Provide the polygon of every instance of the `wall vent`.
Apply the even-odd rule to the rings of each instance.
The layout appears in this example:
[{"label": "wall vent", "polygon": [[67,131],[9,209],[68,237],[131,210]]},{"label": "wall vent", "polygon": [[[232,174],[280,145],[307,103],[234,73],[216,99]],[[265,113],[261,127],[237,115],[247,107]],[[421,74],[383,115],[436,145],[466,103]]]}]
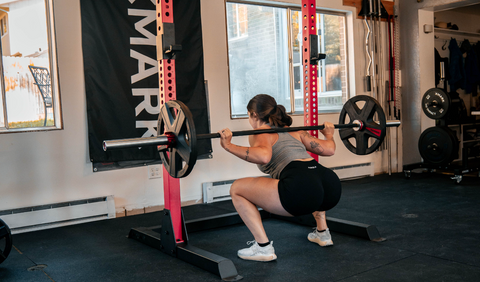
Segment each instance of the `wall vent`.
[{"label": "wall vent", "polygon": [[0,217],[9,227],[13,234],[21,233],[52,228],[106,219],[115,217],[115,205],[113,196],[102,197],[59,203],[37,206],[0,211]]},{"label": "wall vent", "polygon": [[[210,203],[227,200],[231,199],[229,192],[231,185],[235,180],[223,180],[225,181],[209,182],[202,184],[203,190],[203,203]],[[338,176],[341,180],[345,180],[359,178],[369,176],[374,176],[374,168],[373,163],[364,163],[352,165],[335,167],[331,168]]]},{"label": "wall vent", "polygon": [[342,180],[354,179],[369,176],[374,176],[374,167],[373,163],[369,162],[370,163],[363,163],[345,166],[332,167],[331,169],[336,173],[338,177]]},{"label": "wall vent", "polygon": [[202,184],[203,190],[203,202],[206,203],[211,203],[219,201],[227,200],[231,199],[229,192],[232,184],[235,180],[227,180],[223,181],[211,182],[204,183]]}]

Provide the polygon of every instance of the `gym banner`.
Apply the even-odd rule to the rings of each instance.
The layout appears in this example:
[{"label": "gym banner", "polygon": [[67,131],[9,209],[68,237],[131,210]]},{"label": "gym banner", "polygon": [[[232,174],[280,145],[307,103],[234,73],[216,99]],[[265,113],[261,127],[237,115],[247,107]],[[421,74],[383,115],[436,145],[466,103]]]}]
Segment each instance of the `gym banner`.
[{"label": "gym banner", "polygon": [[[156,147],[149,147],[115,150],[104,152],[102,148],[103,140],[157,136],[157,122],[159,110],[158,89],[158,70],[156,58],[156,11],[155,0],[81,0],[82,40],[87,107],[88,129],[90,160],[95,163],[104,163],[124,161],[151,160],[158,160],[159,156]],[[182,51],[175,56],[177,99],[185,103],[193,114],[197,134],[209,133],[208,112],[204,81],[202,36],[200,12],[200,0],[174,0],[173,3],[176,43],[182,45]],[[197,151],[199,156],[211,153],[211,141],[199,139]]]}]

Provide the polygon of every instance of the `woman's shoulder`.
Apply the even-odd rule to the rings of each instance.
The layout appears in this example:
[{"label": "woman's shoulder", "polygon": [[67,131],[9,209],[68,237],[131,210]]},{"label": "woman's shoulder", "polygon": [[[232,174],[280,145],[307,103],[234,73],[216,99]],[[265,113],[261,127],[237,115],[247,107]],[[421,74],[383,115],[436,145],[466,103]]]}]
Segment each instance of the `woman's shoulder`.
[{"label": "woman's shoulder", "polygon": [[[263,133],[261,134],[254,134],[249,136],[249,139],[251,143],[254,142],[265,143],[263,142],[269,143],[272,147],[278,139],[279,138],[279,134],[277,133]],[[264,126],[266,127],[258,128],[259,130],[264,129],[275,128],[273,127],[268,126]]]},{"label": "woman's shoulder", "polygon": [[301,136],[303,132],[304,131],[289,131],[291,132],[286,132],[284,133],[288,134],[299,141],[302,142],[302,138]]}]

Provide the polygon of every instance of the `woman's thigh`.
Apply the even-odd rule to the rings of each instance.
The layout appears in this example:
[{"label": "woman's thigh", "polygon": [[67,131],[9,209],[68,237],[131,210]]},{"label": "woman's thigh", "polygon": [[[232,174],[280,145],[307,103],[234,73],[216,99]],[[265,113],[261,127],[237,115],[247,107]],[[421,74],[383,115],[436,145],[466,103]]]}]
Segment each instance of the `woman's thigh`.
[{"label": "woman's thigh", "polygon": [[243,197],[257,206],[271,213],[284,216],[292,216],[283,207],[280,201],[278,190],[278,184],[279,180],[265,177],[250,177],[236,180],[232,185],[231,190],[232,197],[238,195]]}]

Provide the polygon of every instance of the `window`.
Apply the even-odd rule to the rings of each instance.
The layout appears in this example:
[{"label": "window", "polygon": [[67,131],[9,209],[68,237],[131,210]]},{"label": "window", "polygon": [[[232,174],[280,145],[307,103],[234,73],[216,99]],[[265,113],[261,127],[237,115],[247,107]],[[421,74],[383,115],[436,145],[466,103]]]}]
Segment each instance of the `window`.
[{"label": "window", "polygon": [[[227,15],[230,89],[231,111],[232,117],[243,117],[247,115],[246,105],[251,98],[257,94],[262,93],[271,95],[291,113],[303,114],[303,75],[301,75],[302,65],[302,48],[301,11],[289,8],[227,2]],[[318,112],[340,112],[347,95],[345,16],[340,14],[317,13],[317,25],[319,37],[319,52],[327,54],[326,59],[319,61],[319,86],[318,96],[320,101]],[[238,17],[238,11],[242,11],[242,17]]]},{"label": "window", "polygon": [[229,31],[230,39],[231,40],[248,36],[247,31],[248,18],[247,9],[246,5],[233,4],[231,5],[227,5],[227,10],[228,16],[231,20],[228,26]]},{"label": "window", "polygon": [[55,44],[54,37],[52,0],[18,0],[14,1],[3,1],[0,7],[1,50],[2,54],[1,67],[2,71],[0,105],[0,131],[17,131],[51,129],[61,128],[58,81]]},{"label": "window", "polygon": [[2,37],[7,34],[7,13],[3,12],[5,11],[0,11],[1,15],[0,22],[0,33]]},{"label": "window", "polygon": [[[254,5],[227,3],[227,11],[240,10],[245,11],[246,19],[245,25],[248,36],[239,39],[234,28],[229,28],[236,25],[238,18],[233,17],[231,12],[227,14],[229,57],[231,101],[232,117],[246,116],[246,106],[250,98],[259,93],[266,93],[275,97],[278,102],[286,106],[290,106],[288,47],[288,32],[285,27],[287,23],[286,9]],[[286,109],[291,112],[291,106]]]}]

